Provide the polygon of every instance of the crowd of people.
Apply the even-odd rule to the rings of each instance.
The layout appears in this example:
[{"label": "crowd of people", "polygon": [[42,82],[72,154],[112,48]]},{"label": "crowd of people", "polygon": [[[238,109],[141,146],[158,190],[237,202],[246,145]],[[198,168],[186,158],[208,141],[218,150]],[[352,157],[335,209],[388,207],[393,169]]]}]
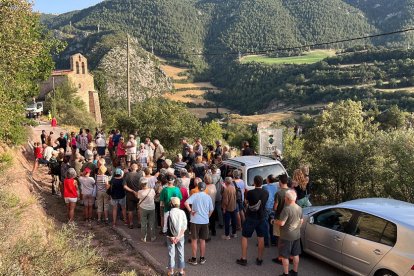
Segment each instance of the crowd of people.
[{"label": "crowd of people", "polygon": [[[195,139],[194,144],[190,144],[188,139],[184,137],[180,140],[183,149],[174,157],[174,162],[167,158],[166,151],[158,139],[145,138],[142,142],[136,133],[124,137],[119,130],[114,130],[107,134],[97,129],[93,135],[89,129],[82,129],[77,133],[60,132],[58,138],[53,138],[53,131],[48,134],[43,130],[39,141],[34,143],[35,162],[32,171],[38,170],[39,164],[46,164],[52,177],[52,194],[62,197],[67,207],[69,223],[74,221],[76,204],[83,204],[83,218],[87,224],[93,223],[107,225],[111,223],[113,227],[123,224],[131,229],[140,228],[142,242],[153,242],[161,235],[166,237],[169,255],[168,275],[184,275],[184,249],[185,233],[190,237],[192,255],[187,262],[192,265],[205,264],[206,243],[216,234],[216,228],[224,228],[223,240],[238,238],[237,231],[241,231],[242,257],[235,262],[240,265],[247,266],[247,248],[248,240],[255,231],[258,238],[258,253],[255,265],[262,265],[264,247],[279,246],[279,255],[272,260],[283,265],[283,275],[297,275],[300,250],[300,228],[302,221],[302,207],[310,206],[309,197],[311,190],[308,167],[304,166],[295,170],[291,180],[285,175],[269,175],[265,180],[259,175],[254,177],[254,183],[245,183],[241,170],[227,168],[223,161],[231,157],[230,148],[218,140],[212,145],[204,147],[200,138]],[[254,151],[246,140],[242,146],[241,155],[255,155]],[[289,260],[293,260],[293,269],[289,271]],[[255,188],[249,191],[248,184]],[[109,210],[113,212],[110,220]],[[280,151],[275,156],[281,157]]]}]

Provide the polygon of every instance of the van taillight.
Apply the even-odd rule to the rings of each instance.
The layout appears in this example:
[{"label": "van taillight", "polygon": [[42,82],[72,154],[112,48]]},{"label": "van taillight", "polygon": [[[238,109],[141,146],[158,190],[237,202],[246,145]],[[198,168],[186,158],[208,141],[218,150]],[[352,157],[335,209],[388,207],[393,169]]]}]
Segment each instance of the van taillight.
[{"label": "van taillight", "polygon": [[411,270],[414,270],[414,264],[411,268]]}]

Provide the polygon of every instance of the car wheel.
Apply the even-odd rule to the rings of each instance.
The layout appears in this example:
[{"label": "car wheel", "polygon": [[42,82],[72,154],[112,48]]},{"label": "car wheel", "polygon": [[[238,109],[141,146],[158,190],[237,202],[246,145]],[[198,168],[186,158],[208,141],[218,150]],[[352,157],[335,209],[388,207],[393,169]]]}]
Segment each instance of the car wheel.
[{"label": "car wheel", "polygon": [[398,275],[391,271],[384,269],[380,270],[375,273],[375,276],[398,276]]}]

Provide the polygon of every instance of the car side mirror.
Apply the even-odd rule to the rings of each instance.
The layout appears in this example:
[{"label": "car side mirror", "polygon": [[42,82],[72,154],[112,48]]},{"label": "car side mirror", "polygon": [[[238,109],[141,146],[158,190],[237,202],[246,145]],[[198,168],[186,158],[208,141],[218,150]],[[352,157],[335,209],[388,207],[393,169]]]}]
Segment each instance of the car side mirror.
[{"label": "car side mirror", "polygon": [[314,224],[314,217],[312,216],[310,217],[309,218],[309,222],[310,224]]}]

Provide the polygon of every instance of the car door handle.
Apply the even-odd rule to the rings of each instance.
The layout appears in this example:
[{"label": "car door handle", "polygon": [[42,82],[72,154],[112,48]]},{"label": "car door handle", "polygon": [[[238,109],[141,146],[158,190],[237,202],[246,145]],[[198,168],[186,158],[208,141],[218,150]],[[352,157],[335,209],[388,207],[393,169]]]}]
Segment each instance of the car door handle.
[{"label": "car door handle", "polygon": [[341,241],[341,238],[338,236],[334,236],[334,240],[337,241]]},{"label": "car door handle", "polygon": [[383,255],[383,254],[379,249],[375,249],[373,252],[377,255]]}]

